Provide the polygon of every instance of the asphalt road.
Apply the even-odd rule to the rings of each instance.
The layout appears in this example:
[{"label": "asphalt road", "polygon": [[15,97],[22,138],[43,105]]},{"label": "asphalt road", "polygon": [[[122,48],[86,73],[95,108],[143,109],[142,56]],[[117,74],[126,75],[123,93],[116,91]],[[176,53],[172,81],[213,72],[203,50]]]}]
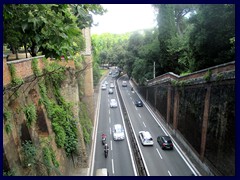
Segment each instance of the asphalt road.
[{"label": "asphalt road", "polygon": [[[113,124],[121,124],[125,127],[120,109],[119,102],[117,108],[110,108],[110,99],[115,98],[118,102],[118,99],[116,91],[116,87],[114,87],[113,94],[108,94],[108,89],[112,81],[115,85],[115,79],[109,76],[101,82],[108,81],[107,90],[101,90],[100,106],[98,124],[97,133],[95,154],[94,165],[94,170],[93,175],[95,175],[97,169],[102,168],[107,168],[110,176],[132,176],[137,175],[136,172],[131,154],[129,147],[129,144],[127,136],[124,140],[118,141],[114,141],[112,135]],[[101,141],[101,134],[103,133],[107,135],[107,143],[109,147],[109,151],[107,159],[104,156],[104,147]],[[125,130],[125,136],[127,133]]]},{"label": "asphalt road", "polygon": [[[134,129],[135,135],[138,141],[138,144],[142,153],[145,163],[147,169],[148,175],[153,176],[191,176],[194,174],[191,169],[191,165],[187,164],[178,151],[174,146],[174,150],[162,150],[157,142],[157,136],[161,135],[165,135],[165,132],[161,128],[147,108],[145,104],[141,107],[136,107],[134,103],[139,98],[137,94],[133,91],[131,91],[131,87],[132,87],[129,83],[127,76],[122,76],[118,81],[120,91],[130,119]],[[138,134],[138,132],[144,130],[149,131],[153,138],[154,142],[154,146],[143,146],[140,141]],[[122,87],[121,84],[123,80],[128,81],[128,87]]]},{"label": "asphalt road", "polygon": [[[174,143],[174,150],[162,150],[157,142],[157,136],[162,135],[166,135],[167,132],[161,128],[161,124],[156,121],[148,106],[144,103],[143,107],[136,107],[134,103],[136,99],[141,99],[138,94],[131,90],[131,85],[127,76],[123,76],[117,80],[109,75],[102,82],[108,81],[107,89],[103,90],[100,90],[100,102],[98,122],[96,138],[96,142],[94,158],[94,166],[93,175],[95,175],[97,169],[102,168],[107,168],[110,176],[136,176],[137,172],[133,157],[128,135],[123,118],[118,96],[116,92],[116,83],[118,83],[119,89],[121,95],[134,131],[134,135],[137,140],[138,146],[142,155],[146,170],[149,176],[189,176],[196,175],[196,173],[192,167],[192,164],[185,159],[177,145]],[[122,124],[125,130],[125,139],[121,141],[114,141],[112,135],[113,124]],[[154,146],[143,146],[140,141],[138,133],[143,130],[151,132],[154,142]],[[101,134],[104,133],[107,135],[107,143],[110,149],[107,158],[104,157],[104,148],[101,141]],[[112,98],[116,99],[118,103],[118,108],[110,108],[109,102]],[[108,94],[108,90],[111,82],[115,85],[113,94]],[[127,87],[122,87],[122,80],[127,81]]]}]

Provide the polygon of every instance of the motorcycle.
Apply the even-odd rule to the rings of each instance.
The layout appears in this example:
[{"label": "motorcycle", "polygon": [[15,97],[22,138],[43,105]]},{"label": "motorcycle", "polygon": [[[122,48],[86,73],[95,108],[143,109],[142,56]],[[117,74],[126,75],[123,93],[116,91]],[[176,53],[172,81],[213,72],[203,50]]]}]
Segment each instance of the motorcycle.
[{"label": "motorcycle", "polygon": [[106,149],[104,150],[105,158],[107,158],[108,154],[108,150]]}]

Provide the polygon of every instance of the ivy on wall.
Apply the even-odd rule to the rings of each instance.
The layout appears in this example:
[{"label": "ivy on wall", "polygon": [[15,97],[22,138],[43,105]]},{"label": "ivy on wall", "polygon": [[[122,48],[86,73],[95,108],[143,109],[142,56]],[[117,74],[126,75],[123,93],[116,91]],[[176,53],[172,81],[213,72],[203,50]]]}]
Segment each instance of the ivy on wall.
[{"label": "ivy on wall", "polygon": [[[43,103],[47,111],[48,116],[52,123],[53,130],[55,134],[55,141],[58,148],[64,148],[67,155],[68,156],[77,149],[77,130],[76,121],[74,118],[72,111],[72,106],[70,103],[66,102],[60,92],[61,84],[66,77],[65,74],[66,69],[55,62],[49,63],[44,59],[45,70],[43,68],[43,74],[46,74],[45,79],[39,80],[39,85],[41,97],[40,103]],[[47,89],[52,92],[55,98],[55,101],[49,99]],[[33,70],[36,75],[39,72],[35,65],[33,64],[34,69]]]},{"label": "ivy on wall", "polygon": [[89,144],[91,139],[92,125],[91,120],[88,115],[87,107],[85,103],[81,102],[80,107],[79,116],[81,125],[82,125],[83,134],[84,136],[84,140],[86,144]]},{"label": "ivy on wall", "polygon": [[8,135],[12,130],[11,120],[12,118],[12,114],[10,110],[4,110],[3,114],[5,122],[5,130]]},{"label": "ivy on wall", "polygon": [[27,123],[26,123],[29,128],[32,124],[32,123],[36,122],[37,117],[36,108],[34,104],[31,104],[27,106],[24,108],[24,115],[25,113]]}]

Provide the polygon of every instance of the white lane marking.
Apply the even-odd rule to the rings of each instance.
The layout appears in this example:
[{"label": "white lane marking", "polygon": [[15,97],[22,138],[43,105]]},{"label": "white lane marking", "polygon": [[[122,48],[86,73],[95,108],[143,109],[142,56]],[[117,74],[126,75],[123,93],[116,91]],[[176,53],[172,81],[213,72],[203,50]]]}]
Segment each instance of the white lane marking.
[{"label": "white lane marking", "polygon": [[143,125],[146,127],[145,123],[143,121]]},{"label": "white lane marking", "polygon": [[141,116],[138,112],[138,114],[141,119]]},{"label": "white lane marking", "polygon": [[109,116],[110,114],[110,108],[109,110]]},{"label": "white lane marking", "polygon": [[[174,144],[176,150],[183,160],[191,170],[195,176],[201,176],[201,174],[200,173],[192,163],[190,160],[183,151],[178,145],[174,139],[171,135],[166,129],[161,122],[159,122],[157,117],[151,108],[146,104],[147,105],[145,105],[148,110],[157,123],[161,128],[165,134],[171,137]],[[143,102],[142,96],[139,95],[141,94],[136,93],[140,98]]]},{"label": "white lane marking", "polygon": [[135,108],[137,111],[136,105]]},{"label": "white lane marking", "polygon": [[112,158],[112,174],[114,174],[114,162]]},{"label": "white lane marking", "polygon": [[132,99],[132,97],[130,96],[131,101]]},{"label": "white lane marking", "polygon": [[163,159],[160,153],[156,147],[157,152],[161,159]]},{"label": "white lane marking", "polygon": [[110,136],[111,134],[111,126],[110,128]]},{"label": "white lane marking", "polygon": [[169,170],[168,173],[171,177],[172,176]]},{"label": "white lane marking", "polygon": [[109,116],[109,122],[111,125],[111,118]]},{"label": "white lane marking", "polygon": [[111,151],[113,149],[112,142],[112,140],[110,140]]}]

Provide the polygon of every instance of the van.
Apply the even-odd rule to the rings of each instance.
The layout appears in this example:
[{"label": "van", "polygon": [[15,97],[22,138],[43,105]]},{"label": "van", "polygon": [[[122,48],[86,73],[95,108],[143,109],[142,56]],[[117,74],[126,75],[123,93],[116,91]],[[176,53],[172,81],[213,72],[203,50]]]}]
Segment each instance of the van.
[{"label": "van", "polygon": [[107,170],[107,168],[100,168],[102,169],[97,169],[96,172],[96,176],[109,176],[109,174]]}]

